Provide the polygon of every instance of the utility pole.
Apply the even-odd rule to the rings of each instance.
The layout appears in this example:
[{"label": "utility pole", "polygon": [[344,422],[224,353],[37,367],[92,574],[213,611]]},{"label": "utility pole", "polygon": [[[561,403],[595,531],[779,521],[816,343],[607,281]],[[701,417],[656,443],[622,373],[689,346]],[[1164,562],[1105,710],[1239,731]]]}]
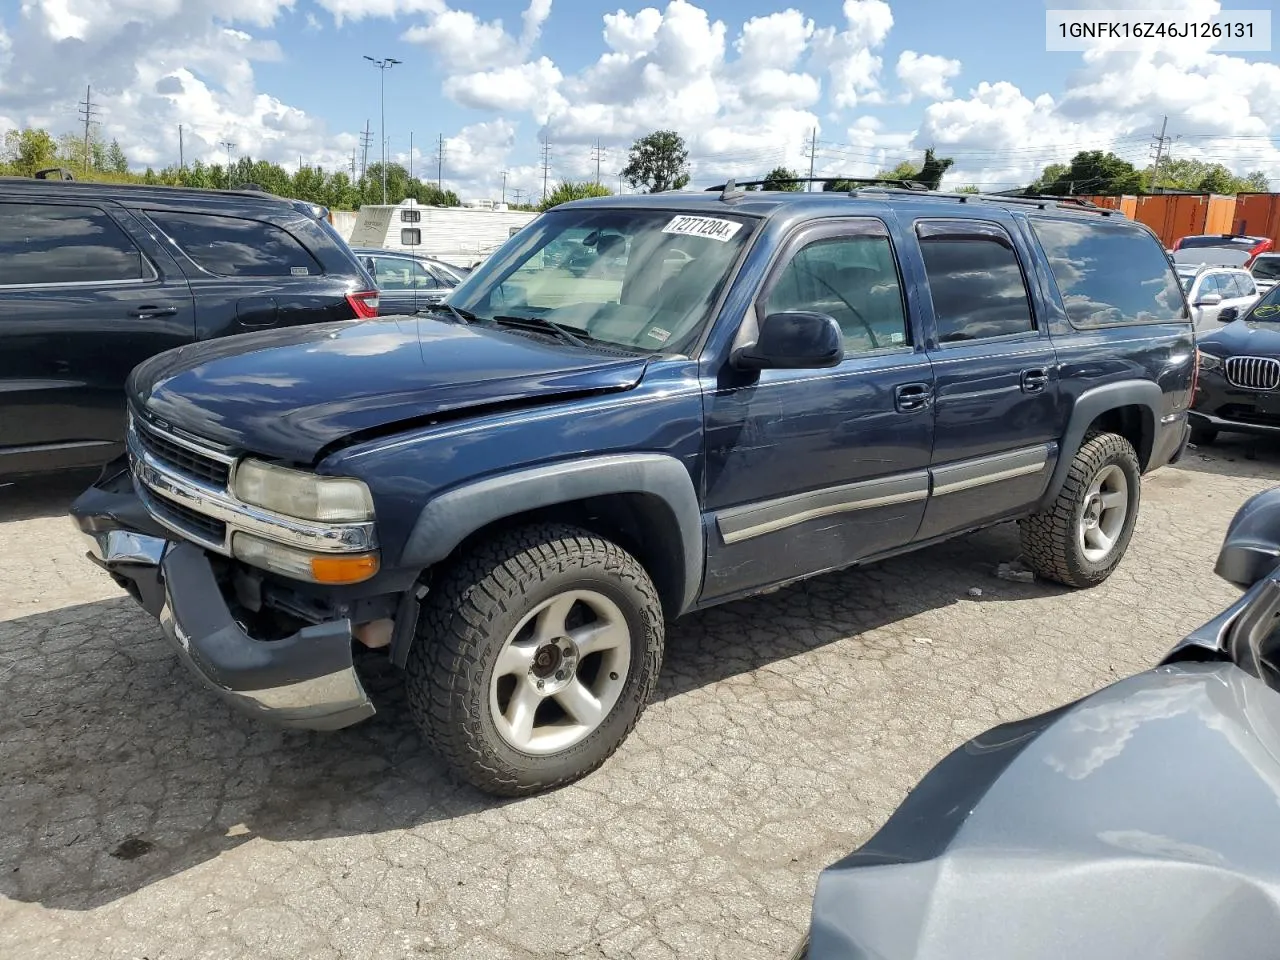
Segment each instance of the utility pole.
[{"label": "utility pole", "polygon": [[1160,135],[1154,138],[1155,156],[1152,174],[1151,189],[1153,193],[1157,191],[1159,183],[1161,164],[1166,155],[1165,150],[1166,145],[1176,139],[1166,135],[1167,125],[1167,115],[1163,117]]},{"label": "utility pole", "polygon": [[356,158],[356,148],[353,147],[353,149],[350,163],[351,175],[352,180],[355,180],[357,163]]},{"label": "utility pole", "polygon": [[813,186],[813,182],[816,151],[816,127],[811,130],[811,138],[809,154],[810,163],[809,166],[809,181],[806,185],[806,191],[811,193]]},{"label": "utility pole", "polygon": [[367,166],[368,150],[372,143],[371,124],[367,119],[365,129],[361,135],[360,140],[362,151],[362,156],[360,170],[360,177],[362,181],[367,173]]},{"label": "utility pole", "polygon": [[183,126],[183,125],[179,124],[179,150],[180,158],[179,167],[180,171],[185,168],[184,159]]},{"label": "utility pole", "polygon": [[443,164],[445,148],[443,134],[438,135],[438,170],[437,185],[439,190],[443,193]]},{"label": "utility pole", "polygon": [[623,192],[623,183],[624,173],[622,172],[617,173],[618,179],[618,193],[620,196]]},{"label": "utility pole", "polygon": [[506,200],[506,188],[508,173],[505,169],[502,174],[502,197],[501,201],[505,206]]},{"label": "utility pole", "polygon": [[409,178],[412,183],[413,179],[414,161],[414,134],[411,130],[409,140]]},{"label": "utility pole", "polygon": [[226,149],[227,158],[226,177],[227,187],[230,188],[231,184],[231,151],[236,145],[234,141],[224,140],[219,143]]},{"label": "utility pole", "polygon": [[98,112],[93,105],[91,97],[91,86],[86,86],[86,99],[79,104],[79,114],[84,123],[84,169],[87,174],[91,166],[90,133],[91,125],[96,119]]},{"label": "utility pole", "polygon": [[518,207],[521,203],[521,200],[526,191],[522,188],[513,188],[513,192],[515,199],[515,203]]},{"label": "utility pole", "polygon": [[543,157],[542,161],[543,171],[543,184],[542,199],[545,201],[547,197],[548,181],[550,164],[550,144],[549,139],[543,143]]},{"label": "utility pole", "polygon": [[603,154],[601,147],[599,137],[592,152],[592,158],[596,164],[596,172],[595,182],[598,187],[601,181],[601,161]]},{"label": "utility pole", "polygon": [[387,139],[385,116],[385,76],[388,69],[403,62],[392,58],[376,59],[365,54],[364,58],[372,63],[379,69],[381,78],[380,92],[382,154],[381,170],[382,204],[387,205],[386,177],[387,173]]}]

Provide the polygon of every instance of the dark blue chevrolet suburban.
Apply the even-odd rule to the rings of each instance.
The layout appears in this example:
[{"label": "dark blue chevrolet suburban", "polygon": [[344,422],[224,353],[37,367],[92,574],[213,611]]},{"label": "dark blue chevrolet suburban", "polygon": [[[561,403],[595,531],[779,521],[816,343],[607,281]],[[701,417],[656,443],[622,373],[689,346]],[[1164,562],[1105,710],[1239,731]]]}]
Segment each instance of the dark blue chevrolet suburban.
[{"label": "dark blue chevrolet suburban", "polygon": [[[1081,588],[1103,581],[1121,560],[1135,527],[1142,475],[1182,455],[1197,360],[1188,310],[1172,266],[1152,233],[1119,215],[1046,199],[985,197],[869,187],[846,193],[748,193],[730,184],[715,192],[616,197],[564,204],[518,233],[429,315],[280,330],[182,347],[140,364],[129,381],[128,450],[72,508],[95,559],[149,611],[197,675],[240,708],[296,726],[336,729],[374,713],[353,667],[353,643],[383,650],[405,673],[411,710],[433,744],[460,775],[494,794],[526,794],[577,779],[606,760],[636,723],[660,669],[666,620],[816,574],[876,560],[1002,521],[1019,521],[1026,559],[1040,576]],[[545,252],[573,247],[575,270]]]}]

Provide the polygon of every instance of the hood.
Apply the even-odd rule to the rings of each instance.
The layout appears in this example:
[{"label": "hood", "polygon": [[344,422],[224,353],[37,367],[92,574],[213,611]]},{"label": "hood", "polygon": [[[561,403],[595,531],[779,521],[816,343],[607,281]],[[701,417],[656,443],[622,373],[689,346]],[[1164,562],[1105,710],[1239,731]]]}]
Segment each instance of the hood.
[{"label": "hood", "polygon": [[1198,339],[1198,346],[1215,355],[1226,356],[1244,355],[1280,358],[1280,322],[1250,320],[1243,318],[1232,322]]},{"label": "hood", "polygon": [[1167,665],[1126,680],[1056,712],[989,731],[960,748],[935,767],[866,846],[820,874],[814,903],[809,960],[1023,960],[1028,957],[1121,958],[1273,957],[1280,932],[1280,695],[1231,663]]},{"label": "hood", "polygon": [[389,317],[360,322],[303,326],[226,338],[178,348],[144,362],[130,376],[129,393],[134,408],[196,435],[237,448],[300,463],[312,463],[323,448],[350,435],[473,408],[516,403],[537,403],[566,394],[634,388],[644,373],[646,359],[594,351],[489,326],[455,324],[426,317]]}]

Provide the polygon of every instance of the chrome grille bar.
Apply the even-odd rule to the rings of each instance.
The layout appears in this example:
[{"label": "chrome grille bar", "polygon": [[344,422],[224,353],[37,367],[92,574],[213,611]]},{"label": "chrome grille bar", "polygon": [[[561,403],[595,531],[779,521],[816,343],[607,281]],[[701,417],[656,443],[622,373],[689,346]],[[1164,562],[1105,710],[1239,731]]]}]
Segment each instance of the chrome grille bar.
[{"label": "chrome grille bar", "polygon": [[1266,357],[1241,356],[1227,358],[1225,365],[1226,378],[1231,385],[1245,389],[1268,391],[1276,389],[1280,384],[1280,360]]}]

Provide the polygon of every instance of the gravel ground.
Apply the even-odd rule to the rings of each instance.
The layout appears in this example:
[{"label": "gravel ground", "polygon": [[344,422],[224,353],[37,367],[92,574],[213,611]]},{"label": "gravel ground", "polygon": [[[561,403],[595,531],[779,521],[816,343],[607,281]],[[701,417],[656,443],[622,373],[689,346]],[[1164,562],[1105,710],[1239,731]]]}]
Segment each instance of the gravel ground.
[{"label": "gravel ground", "polygon": [[460,958],[784,958],[805,927],[816,872],[869,837],[926,769],[953,747],[991,725],[1049,708],[1152,665],[1170,645],[1236,595],[1210,572],[1222,532],[1242,499],[1280,481],[1280,453],[1224,443],[1148,478],[1137,532],[1128,557],[1108,583],[1087,593],[997,579],[996,565],[1017,555],[1016,531],[1003,527],[868,569],[829,576],[687,619],[670,629],[661,689],[630,740],[600,772],[558,793],[500,802],[450,781],[411,727],[396,676],[373,661],[364,668],[381,711],[371,722],[334,734],[281,732],[236,716],[184,672],[150,620],[86,560],[63,512],[86,478],[0,489],[0,958],[23,958]]}]

